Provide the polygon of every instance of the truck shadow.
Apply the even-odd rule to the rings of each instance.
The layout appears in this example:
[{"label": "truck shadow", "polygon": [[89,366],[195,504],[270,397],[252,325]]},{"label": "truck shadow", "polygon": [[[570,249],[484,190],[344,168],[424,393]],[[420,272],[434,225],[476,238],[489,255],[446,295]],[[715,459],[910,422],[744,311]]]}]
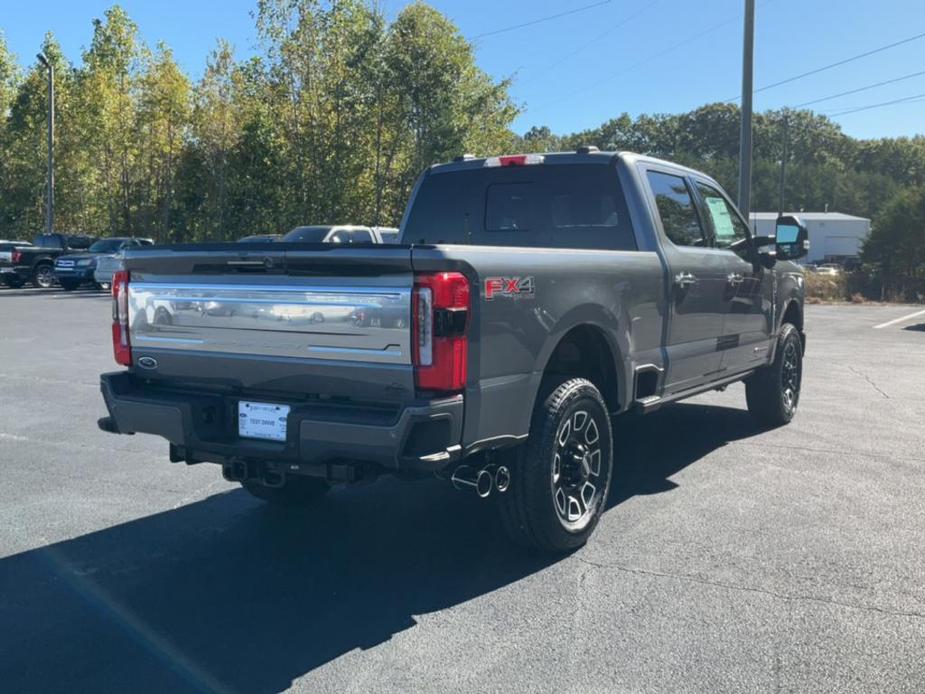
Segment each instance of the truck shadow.
[{"label": "truck shadow", "polygon": [[[500,531],[495,518],[474,495],[458,493],[436,480],[409,484],[383,480],[370,486],[336,491],[311,510],[293,514],[272,513],[239,490],[219,494],[180,507],[0,560],[0,677],[5,691],[154,691],[217,690],[272,693],[289,687],[293,680],[353,650],[370,648],[417,624],[415,616],[451,607],[502,588],[557,561],[511,548]],[[666,479],[728,441],[757,433],[744,412],[718,407],[679,405],[647,417],[622,420],[617,429],[622,452],[615,480],[614,505],[633,496],[671,490],[675,485]]]}]

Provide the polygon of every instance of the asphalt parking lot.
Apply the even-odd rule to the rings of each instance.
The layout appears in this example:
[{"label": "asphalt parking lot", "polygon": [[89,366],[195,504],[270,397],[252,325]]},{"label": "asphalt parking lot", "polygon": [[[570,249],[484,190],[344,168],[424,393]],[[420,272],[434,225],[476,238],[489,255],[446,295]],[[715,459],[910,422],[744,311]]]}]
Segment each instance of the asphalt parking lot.
[{"label": "asphalt parking lot", "polygon": [[112,370],[108,297],[90,292],[0,290],[0,687],[5,691],[178,691],[483,692],[923,692],[925,680],[925,315],[875,328],[917,310],[908,306],[808,306],[809,343],[800,412],[788,428],[761,432],[750,422],[740,384],[645,417],[617,421],[617,473],[610,508],[586,549],[555,561],[525,554],[508,546],[489,505],[434,480],[404,485],[392,480],[337,490],[304,514],[278,516],[223,479],[217,466],[171,465],[164,442],[149,436],[117,437],[99,432],[95,420],[105,413],[96,382],[101,371]]}]

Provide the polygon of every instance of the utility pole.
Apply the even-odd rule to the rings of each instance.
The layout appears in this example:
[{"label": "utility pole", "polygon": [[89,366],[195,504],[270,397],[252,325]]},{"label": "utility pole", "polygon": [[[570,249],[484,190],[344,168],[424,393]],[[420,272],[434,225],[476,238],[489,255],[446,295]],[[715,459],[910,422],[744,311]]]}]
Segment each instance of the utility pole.
[{"label": "utility pole", "polygon": [[752,156],[752,113],[753,91],[753,60],[755,0],[745,0],[745,7],[743,53],[741,129],[740,138],[740,160],[738,194],[738,208],[746,218],[750,218],[750,199]]},{"label": "utility pole", "polygon": [[48,156],[46,218],[46,233],[53,233],[54,229],[54,109],[54,73],[53,66],[43,53],[39,53],[37,57],[41,64],[47,69],[48,79],[47,150]]},{"label": "utility pole", "polygon": [[785,191],[786,169],[787,160],[789,156],[789,113],[785,113],[783,123],[782,146],[782,155],[780,165],[779,198],[778,212],[780,217],[783,215],[785,204]]}]

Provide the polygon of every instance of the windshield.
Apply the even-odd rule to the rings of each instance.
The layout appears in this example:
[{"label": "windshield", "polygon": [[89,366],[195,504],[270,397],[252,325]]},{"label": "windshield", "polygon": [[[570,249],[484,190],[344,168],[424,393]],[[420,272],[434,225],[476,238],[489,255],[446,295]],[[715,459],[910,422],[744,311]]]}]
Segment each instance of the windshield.
[{"label": "windshield", "polygon": [[119,250],[124,240],[120,239],[103,239],[98,241],[97,241],[90,246],[88,250],[93,253],[113,253]]},{"label": "windshield", "polygon": [[295,228],[283,236],[282,242],[322,242],[333,227],[327,226],[304,226]]}]

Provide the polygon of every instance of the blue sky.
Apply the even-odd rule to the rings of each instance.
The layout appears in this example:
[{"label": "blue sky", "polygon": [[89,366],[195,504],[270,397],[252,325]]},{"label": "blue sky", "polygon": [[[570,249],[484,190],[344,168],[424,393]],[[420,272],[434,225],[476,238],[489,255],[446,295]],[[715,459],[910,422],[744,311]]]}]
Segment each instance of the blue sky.
[{"label": "blue sky", "polygon": [[[514,77],[513,96],[525,111],[514,124],[519,133],[534,125],[547,125],[560,134],[593,126],[626,110],[630,114],[685,111],[707,102],[735,97],[740,91],[742,0],[512,0],[431,0],[475,42],[479,65],[496,78]],[[756,87],[760,87],[869,50],[925,32],[925,4],[920,0],[881,0],[874,2],[835,0],[758,0],[756,31]],[[121,3],[137,23],[149,45],[164,40],[190,75],[198,78],[217,37],[228,38],[242,57],[257,50],[252,12],[257,0],[126,0]],[[92,33],[91,20],[113,3],[95,0],[46,0],[39,4],[8,1],[0,17],[0,28],[22,64],[31,62],[46,30],[54,31],[69,58],[77,62]],[[756,95],[756,109],[789,106],[925,70],[925,37],[863,59]],[[861,138],[925,133],[925,98],[837,117],[845,132]],[[925,93],[925,74],[812,106],[821,112],[836,112]],[[477,36],[570,10],[573,14],[488,36]],[[408,3],[404,0],[378,0],[390,18]]]}]

